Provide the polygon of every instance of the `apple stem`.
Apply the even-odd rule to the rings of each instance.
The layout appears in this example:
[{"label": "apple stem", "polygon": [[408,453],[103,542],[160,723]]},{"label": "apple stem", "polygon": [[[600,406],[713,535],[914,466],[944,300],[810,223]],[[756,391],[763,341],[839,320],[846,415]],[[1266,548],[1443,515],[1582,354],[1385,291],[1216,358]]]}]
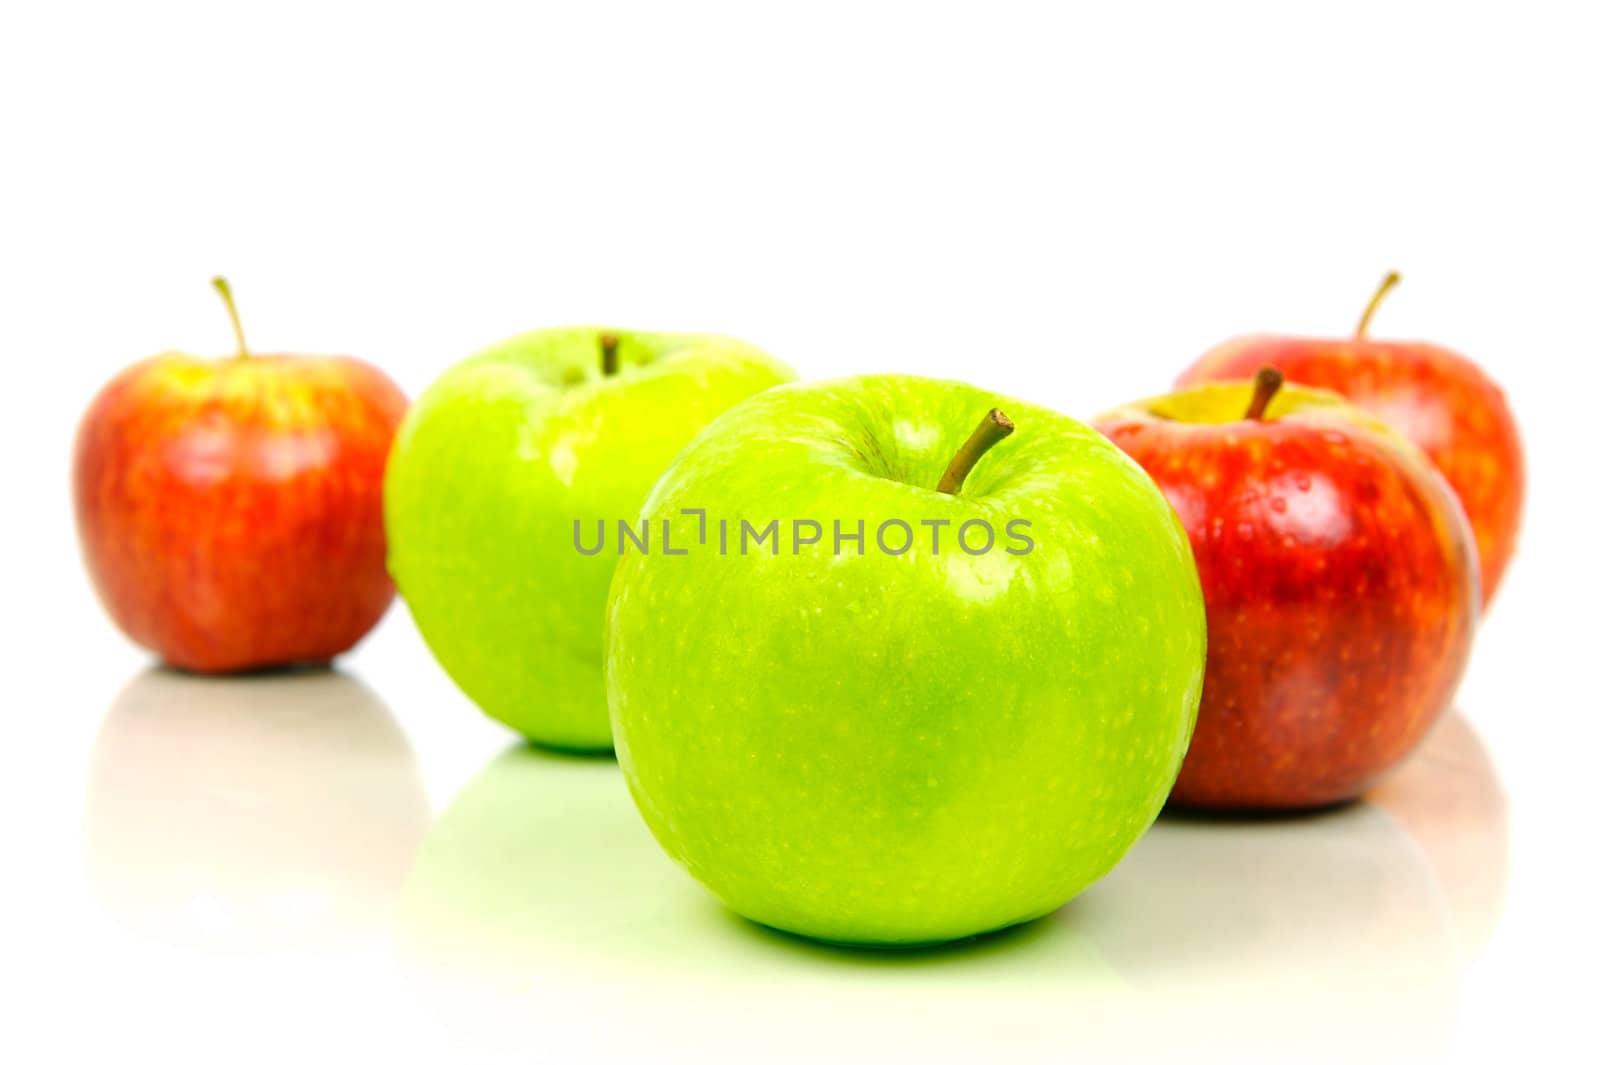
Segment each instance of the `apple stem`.
[{"label": "apple stem", "polygon": [[1256,373],[1254,379],[1254,389],[1250,403],[1245,415],[1246,420],[1260,420],[1264,415],[1268,406],[1284,383],[1284,377],[1280,371],[1272,367],[1262,367]]},{"label": "apple stem", "polygon": [[212,285],[221,296],[230,319],[238,348],[238,358],[246,358],[250,355],[244,336],[240,319],[229,284],[223,276],[215,276],[212,280]]},{"label": "apple stem", "polygon": [[599,337],[602,373],[606,376],[613,376],[618,372],[620,365],[618,350],[618,337],[612,332],[602,332]]},{"label": "apple stem", "polygon": [[990,409],[966,441],[955,454],[937,485],[937,492],[954,495],[959,494],[967,477],[980,459],[997,443],[1012,434],[1015,428],[1014,424],[1000,409]]},{"label": "apple stem", "polygon": [[1371,320],[1378,307],[1392,288],[1396,286],[1401,279],[1401,275],[1395,271],[1389,271],[1367,305],[1358,323],[1354,336],[1359,339],[1364,339]]}]

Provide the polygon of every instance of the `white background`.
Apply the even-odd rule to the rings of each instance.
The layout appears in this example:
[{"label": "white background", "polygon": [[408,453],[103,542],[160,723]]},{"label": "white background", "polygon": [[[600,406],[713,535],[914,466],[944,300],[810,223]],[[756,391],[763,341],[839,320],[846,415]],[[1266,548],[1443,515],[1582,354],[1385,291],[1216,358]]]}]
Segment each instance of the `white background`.
[{"label": "white background", "polygon": [[[1022,5],[422,5],[11,2],[0,13],[0,355],[8,369],[4,416],[4,815],[4,1041],[38,1057],[223,1060],[281,1051],[302,1058],[435,1055],[470,1026],[481,1045],[550,1058],[1023,1054],[1025,1050],[1277,1056],[1353,1044],[1364,1054],[1475,1059],[1592,1047],[1593,829],[1587,815],[1599,729],[1593,685],[1595,301],[1600,298],[1599,36],[1586,4]],[[126,362],[166,348],[226,353],[231,335],[206,279],[230,276],[255,349],[353,352],[383,365],[413,395],[451,361],[513,331],[578,322],[722,331],[756,340],[812,377],[886,369],[963,378],[1083,416],[1158,390],[1201,349],[1237,331],[1346,332],[1384,269],[1405,271],[1373,333],[1430,338],[1471,354],[1504,384],[1524,429],[1531,481],[1521,546],[1457,701],[1487,759],[1433,786],[1489,813],[1461,828],[1471,883],[1504,880],[1482,943],[1427,965],[1426,927],[1454,886],[1438,862],[1422,862],[1394,917],[1361,925],[1366,889],[1386,876],[1355,819],[1300,829],[1319,855],[1299,877],[1239,868],[1237,885],[1202,874],[1229,863],[1165,825],[1080,910],[1123,904],[1149,927],[1148,964],[1094,989],[1059,978],[1080,960],[1055,930],[1095,925],[1069,915],[1033,939],[893,963],[845,960],[731,928],[676,871],[640,850],[616,858],[640,883],[561,900],[572,949],[515,957],[509,994],[470,992],[482,1016],[445,1023],[411,985],[382,930],[334,953],[283,946],[221,958],[132,933],[110,914],[81,825],[96,782],[89,752],[115,701],[146,665],[99,611],[77,558],[67,493],[69,444],[77,417],[99,385]],[[452,692],[398,607],[349,663],[407,734],[417,785],[437,812],[510,740]],[[150,764],[184,766],[232,755],[170,735]],[[580,782],[609,818],[621,785]],[[293,789],[293,759],[268,777]]]}]

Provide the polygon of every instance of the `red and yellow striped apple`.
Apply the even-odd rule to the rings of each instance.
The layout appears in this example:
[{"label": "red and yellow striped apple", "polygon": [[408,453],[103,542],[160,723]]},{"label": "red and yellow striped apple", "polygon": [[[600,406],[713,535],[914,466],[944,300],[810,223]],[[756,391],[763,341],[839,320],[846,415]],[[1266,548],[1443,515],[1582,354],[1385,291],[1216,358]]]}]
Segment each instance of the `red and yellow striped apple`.
[{"label": "red and yellow striped apple", "polygon": [[115,623],[133,640],[175,667],[200,672],[229,672],[330,659],[352,647],[376,624],[395,594],[386,567],[381,499],[383,474],[392,438],[408,404],[402,392],[381,370],[351,357],[249,354],[225,281],[217,279],[240,343],[237,356],[215,360],[168,352],[122,370],[92,401],[78,429],[73,462],[74,503],[82,551],[95,587]]}]

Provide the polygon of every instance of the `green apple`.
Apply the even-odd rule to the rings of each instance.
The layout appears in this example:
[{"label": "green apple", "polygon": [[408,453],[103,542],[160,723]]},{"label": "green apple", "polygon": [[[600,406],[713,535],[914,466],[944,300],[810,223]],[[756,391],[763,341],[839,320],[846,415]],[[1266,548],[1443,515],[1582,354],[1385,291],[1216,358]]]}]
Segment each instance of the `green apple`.
[{"label": "green apple", "polygon": [[[418,975],[468,990],[469,1008],[481,1005],[480,994],[508,993],[524,1004],[531,972],[552,973],[566,995],[596,985],[614,995],[618,979],[652,984],[651,1014],[672,1013],[656,992],[703,1001],[736,1001],[744,1023],[724,1030],[744,1043],[742,1056],[718,1055],[701,1042],[699,1060],[747,1060],[752,1010],[782,1029],[797,991],[834,1022],[833,1038],[853,1013],[881,1025],[890,1006],[850,981],[817,981],[819,946],[736,920],[665,856],[641,821],[609,758],[573,758],[520,743],[494,758],[449,801],[417,854],[393,920],[397,950]],[[1089,941],[1085,921],[1041,922],[963,953],[959,973],[942,971],[937,995],[948,1003],[976,993],[999,993],[1007,1008],[997,1022],[1023,1031],[1042,1016],[1059,1023],[1062,999],[1071,1000],[1074,1014],[1106,1008],[1107,1000],[1133,990]],[[892,998],[915,1013],[928,1012],[930,987],[913,982]],[[682,1016],[692,1024],[698,1011],[687,1008]]]},{"label": "green apple", "polygon": [[450,676],[486,713],[540,744],[566,749],[608,749],[611,743],[601,666],[603,624],[607,590],[618,552],[613,541],[594,554],[578,551],[577,523],[588,529],[583,544],[592,549],[599,524],[635,520],[649,488],[679,450],[720,412],[756,393],[792,378],[792,371],[752,345],[724,337],[567,328],[536,331],[512,338],[451,368],[415,403],[398,432],[385,480],[385,521],[391,573],[427,644]]},{"label": "green apple", "polygon": [[666,851],[741,915],[781,929],[829,941],[905,946],[978,934],[1048,914],[1111,868],[1153,821],[1175,779],[1193,729],[1206,656],[1204,608],[1193,556],[1183,527],[1150,478],[1098,433],[1055,412],[956,383],[901,376],[871,376],[775,389],[724,414],[679,456],[651,493],[642,517],[669,529],[674,552],[629,550],[613,577],[606,635],[607,686],[619,760],[642,816]]}]

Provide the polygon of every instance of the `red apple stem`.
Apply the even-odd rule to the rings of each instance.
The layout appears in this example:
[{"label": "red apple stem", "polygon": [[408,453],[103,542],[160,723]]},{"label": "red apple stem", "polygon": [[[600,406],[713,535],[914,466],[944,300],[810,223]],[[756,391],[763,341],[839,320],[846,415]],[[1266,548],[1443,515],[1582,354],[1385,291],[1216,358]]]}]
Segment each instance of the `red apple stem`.
[{"label": "red apple stem", "polygon": [[212,278],[212,285],[221,296],[230,319],[237,344],[238,350],[237,354],[240,359],[250,356],[242,328],[241,322],[230,286],[226,279],[220,275]]},{"label": "red apple stem", "polygon": [[607,332],[602,332],[599,337],[602,373],[606,376],[614,376],[620,368],[620,362],[618,350],[619,340],[615,333]]},{"label": "red apple stem", "polygon": [[996,444],[1013,433],[1015,428],[1014,424],[1000,409],[991,409],[954,456],[937,485],[937,492],[954,495],[959,494],[967,477],[980,459]]},{"label": "red apple stem", "polygon": [[1388,294],[1401,281],[1401,276],[1398,272],[1390,270],[1386,275],[1367,305],[1358,323],[1355,333],[1357,339],[1365,338],[1369,325],[1378,307]]},{"label": "red apple stem", "polygon": [[1282,387],[1285,379],[1280,371],[1272,367],[1262,367],[1256,373],[1254,379],[1254,389],[1250,403],[1245,415],[1246,420],[1260,420],[1264,415],[1269,404]]}]

